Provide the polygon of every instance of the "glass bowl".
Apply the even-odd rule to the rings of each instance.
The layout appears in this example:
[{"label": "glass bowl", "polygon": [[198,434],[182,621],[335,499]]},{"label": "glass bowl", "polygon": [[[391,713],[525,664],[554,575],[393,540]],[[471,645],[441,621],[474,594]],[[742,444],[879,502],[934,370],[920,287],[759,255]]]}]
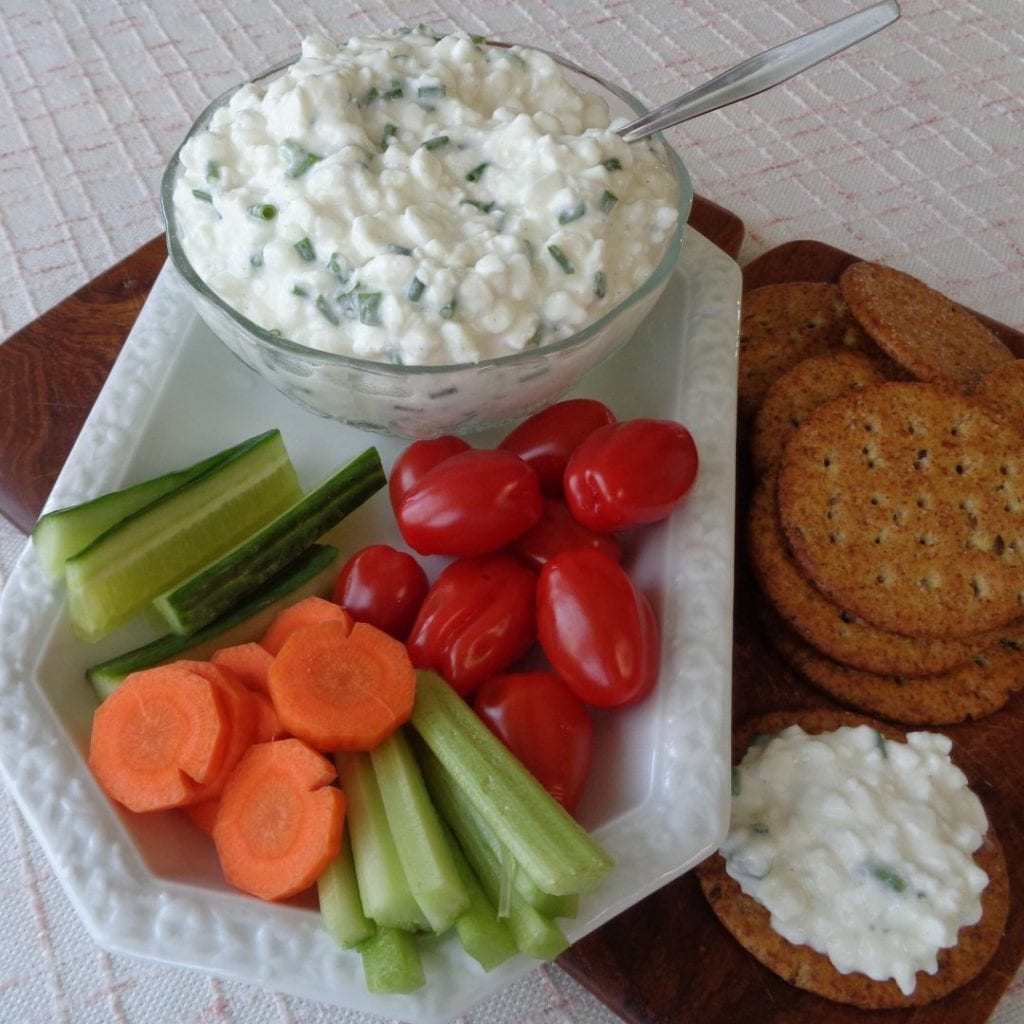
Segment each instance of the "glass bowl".
[{"label": "glass bowl", "polygon": [[[399,365],[319,350],[269,332],[233,309],[200,278],[187,257],[181,241],[172,197],[181,166],[178,158],[182,148],[245,83],[240,83],[213,101],[195,121],[163,173],[161,196],[170,259],[188,290],[199,316],[231,352],[283,394],[319,415],[365,429],[411,438],[480,431],[519,419],[558,399],[584,376],[627,342],[659,299],[678,259],[694,191],[682,159],[659,137],[654,138],[677,182],[677,222],[661,260],[646,281],[606,314],[570,336],[537,348],[472,363],[415,366]],[[608,105],[610,117],[630,119],[647,111],[643,104],[625,90],[550,52],[573,87],[602,97]],[[260,73],[252,82],[268,81],[286,69],[295,57]],[[513,44],[488,41],[489,46],[509,47]]]}]

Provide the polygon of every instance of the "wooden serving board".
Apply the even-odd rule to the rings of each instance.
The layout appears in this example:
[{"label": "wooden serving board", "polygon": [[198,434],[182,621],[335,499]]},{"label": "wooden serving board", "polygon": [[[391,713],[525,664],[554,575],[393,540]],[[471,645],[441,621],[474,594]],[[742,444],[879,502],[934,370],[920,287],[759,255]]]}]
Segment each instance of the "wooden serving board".
[{"label": "wooden serving board", "polygon": [[[558,962],[629,1024],[792,1024],[815,1019],[848,1024],[979,1024],[987,1019],[1020,965],[1024,943],[1024,774],[1018,753],[1024,729],[1024,700],[1018,698],[1004,711],[985,722],[951,728],[958,760],[974,780],[1007,848],[1013,897],[1007,933],[992,964],[975,982],[941,1002],[922,1009],[871,1014],[831,1004],[787,985],[755,962],[726,933],[706,905],[692,872],[681,877],[574,945]],[[0,346],[0,512],[26,533],[32,526],[165,258],[163,239],[158,237]],[[734,707],[737,717],[780,708],[803,708],[829,704],[785,667],[761,637],[755,622],[756,594],[738,544],[734,646]],[[744,287],[795,279],[831,280],[855,257],[817,242],[797,241],[773,249],[744,268]],[[727,210],[698,197],[690,221],[694,227],[735,258],[744,235],[743,223]],[[1019,355],[1024,356],[1024,333],[992,324]],[[745,491],[742,465],[738,500],[742,511]]]}]

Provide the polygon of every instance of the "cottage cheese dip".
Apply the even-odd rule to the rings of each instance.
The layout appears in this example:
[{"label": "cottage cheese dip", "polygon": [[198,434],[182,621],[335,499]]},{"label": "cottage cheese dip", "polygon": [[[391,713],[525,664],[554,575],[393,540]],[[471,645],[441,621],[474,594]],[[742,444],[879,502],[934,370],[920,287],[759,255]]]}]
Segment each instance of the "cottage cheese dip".
[{"label": "cottage cheese dip", "polygon": [[402,31],[335,44],[319,35],[304,40],[300,59],[272,83],[244,85],[182,149],[173,203],[183,247],[198,276],[229,305],[264,328],[316,349],[409,365],[471,363],[554,342],[599,319],[652,274],[677,227],[677,179],[654,142],[626,144],[611,131],[604,100],[572,88],[550,56],[531,49],[490,47],[463,32],[438,38],[422,30]]},{"label": "cottage cheese dip", "polygon": [[772,925],[784,938],[826,954],[841,973],[860,972],[877,981],[894,979],[905,995],[914,992],[916,971],[936,973],[938,950],[956,945],[959,929],[980,920],[981,894],[989,879],[972,858],[988,827],[984,810],[959,769],[950,760],[951,741],[941,734],[910,732],[905,743],[888,740],[870,726],[844,727],[830,733],[810,735],[793,725],[763,743],[753,744],[736,771],[730,830],[721,850],[729,873],[746,893],[770,910]]}]

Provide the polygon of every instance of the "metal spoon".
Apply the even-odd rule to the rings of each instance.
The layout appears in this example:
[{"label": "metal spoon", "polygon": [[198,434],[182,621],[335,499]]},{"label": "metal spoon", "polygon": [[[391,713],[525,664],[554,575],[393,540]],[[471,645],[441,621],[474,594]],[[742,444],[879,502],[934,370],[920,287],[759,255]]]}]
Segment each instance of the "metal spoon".
[{"label": "metal spoon", "polygon": [[700,86],[617,129],[617,134],[630,143],[698,116],[753,96],[785,81],[831,56],[862,41],[896,21],[901,16],[898,0],[884,0],[865,9],[764,51],[744,61]]}]

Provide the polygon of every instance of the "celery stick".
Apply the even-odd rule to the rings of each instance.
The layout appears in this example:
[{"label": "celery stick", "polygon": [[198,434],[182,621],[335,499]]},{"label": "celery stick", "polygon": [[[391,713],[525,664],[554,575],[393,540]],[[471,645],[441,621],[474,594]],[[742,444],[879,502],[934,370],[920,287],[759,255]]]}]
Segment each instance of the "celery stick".
[{"label": "celery stick", "polygon": [[582,894],[597,889],[612,867],[614,861],[487,728],[467,704],[449,685],[433,672],[419,670],[412,726],[446,769],[461,790],[538,888],[552,895]]},{"label": "celery stick", "polygon": [[424,985],[425,977],[416,937],[411,932],[396,928],[377,925],[372,935],[357,947],[362,960],[365,981],[368,990],[373,993],[384,994],[412,992]]},{"label": "celery stick", "polygon": [[317,883],[320,911],[326,929],[343,948],[352,948],[371,936],[375,926],[365,915],[362,906],[347,827],[344,832],[339,853],[319,878]]},{"label": "celery stick", "polygon": [[455,921],[454,928],[464,950],[488,972],[518,952],[517,944],[506,919],[499,918],[495,907],[450,830],[446,827],[445,832],[455,864],[469,898],[469,905]]},{"label": "celery stick", "polygon": [[412,930],[429,930],[429,924],[412,894],[392,836],[369,755],[364,752],[349,752],[335,755],[340,780],[347,799],[346,814],[360,896],[365,914],[381,926]]},{"label": "celery stick", "polygon": [[399,729],[370,751],[371,764],[376,778],[388,823],[409,888],[421,910],[435,932],[441,933],[447,930],[468,905],[468,897],[443,834],[441,823],[427,791],[419,768],[403,732]]},{"label": "celery stick", "polygon": [[431,751],[421,748],[418,753],[425,780],[436,805],[456,837],[468,861],[493,904],[499,908],[507,901],[507,921],[518,949],[525,954],[539,959],[552,960],[569,946],[568,940],[555,922],[527,903],[515,888],[503,895],[505,868],[499,846],[493,845],[493,837],[486,836],[479,827],[481,823],[449,773]]}]

